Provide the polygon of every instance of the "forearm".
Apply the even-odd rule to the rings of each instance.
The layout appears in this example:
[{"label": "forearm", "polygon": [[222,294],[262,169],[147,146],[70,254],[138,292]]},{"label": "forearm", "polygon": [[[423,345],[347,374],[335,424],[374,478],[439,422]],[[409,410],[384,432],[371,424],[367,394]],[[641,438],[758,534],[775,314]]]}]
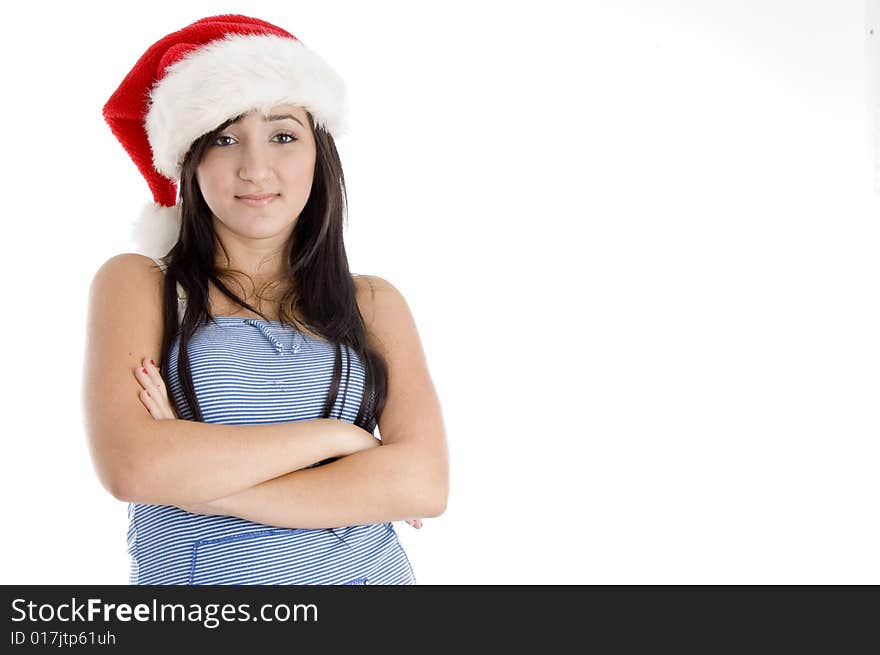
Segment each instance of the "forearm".
[{"label": "forearm", "polygon": [[129,461],[127,467],[129,480],[125,484],[125,499],[132,502],[176,505],[200,503],[230,495],[339,454],[339,434],[350,427],[335,419],[325,419],[256,425],[235,425],[215,424],[178,420],[152,420],[143,427],[144,432],[134,441],[137,445],[125,454]]},{"label": "forearm", "polygon": [[448,483],[445,456],[430,455],[410,444],[395,443],[355,453],[323,466],[292,472],[235,494],[209,503],[202,508],[204,512],[235,516],[262,524],[291,528],[326,528],[386,522],[411,518],[437,516],[445,510]]}]

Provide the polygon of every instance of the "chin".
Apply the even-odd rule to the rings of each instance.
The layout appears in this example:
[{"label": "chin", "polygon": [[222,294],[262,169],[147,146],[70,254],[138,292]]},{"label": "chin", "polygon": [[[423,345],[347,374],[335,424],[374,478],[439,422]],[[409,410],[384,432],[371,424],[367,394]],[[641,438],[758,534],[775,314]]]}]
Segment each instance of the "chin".
[{"label": "chin", "polygon": [[[230,220],[215,218],[216,223],[220,223],[226,230],[242,237],[255,238],[266,238],[291,229],[297,219],[281,218],[277,210],[270,213],[250,212],[252,213],[242,212],[239,207],[238,211],[227,213],[235,218]],[[285,212],[281,216],[288,216],[293,215]]]}]

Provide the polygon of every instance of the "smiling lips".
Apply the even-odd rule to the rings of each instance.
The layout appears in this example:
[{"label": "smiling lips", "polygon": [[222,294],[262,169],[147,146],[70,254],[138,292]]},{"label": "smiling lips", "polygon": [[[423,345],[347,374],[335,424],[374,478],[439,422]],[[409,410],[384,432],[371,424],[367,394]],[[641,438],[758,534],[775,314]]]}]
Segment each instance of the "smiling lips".
[{"label": "smiling lips", "polygon": [[256,207],[262,207],[268,204],[278,196],[278,194],[251,194],[249,195],[238,196],[236,198],[249,206]]}]

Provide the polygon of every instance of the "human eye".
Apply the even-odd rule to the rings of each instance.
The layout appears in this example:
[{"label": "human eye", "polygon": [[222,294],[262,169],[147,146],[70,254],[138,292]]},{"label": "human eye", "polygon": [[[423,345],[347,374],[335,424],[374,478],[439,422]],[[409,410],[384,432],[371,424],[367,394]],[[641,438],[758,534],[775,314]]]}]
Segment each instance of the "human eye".
[{"label": "human eye", "polygon": [[216,138],[213,142],[213,145],[223,145],[219,143],[222,139],[232,139],[233,137],[226,135],[222,135],[217,137]]},{"label": "human eye", "polygon": [[284,144],[290,143],[298,140],[293,134],[289,133],[280,133],[274,136],[279,137],[287,137],[291,140],[287,141],[283,141]]}]

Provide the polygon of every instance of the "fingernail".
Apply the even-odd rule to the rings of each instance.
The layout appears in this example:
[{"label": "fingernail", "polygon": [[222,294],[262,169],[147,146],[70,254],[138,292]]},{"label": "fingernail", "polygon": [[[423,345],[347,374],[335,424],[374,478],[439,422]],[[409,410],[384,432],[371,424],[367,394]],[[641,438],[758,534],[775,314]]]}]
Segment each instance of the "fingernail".
[{"label": "fingernail", "polygon": [[148,374],[147,370],[144,368],[142,368],[142,370],[144,374]]},{"label": "fingernail", "polygon": [[150,359],[150,361],[151,365],[156,366],[156,365],[153,359]]}]

